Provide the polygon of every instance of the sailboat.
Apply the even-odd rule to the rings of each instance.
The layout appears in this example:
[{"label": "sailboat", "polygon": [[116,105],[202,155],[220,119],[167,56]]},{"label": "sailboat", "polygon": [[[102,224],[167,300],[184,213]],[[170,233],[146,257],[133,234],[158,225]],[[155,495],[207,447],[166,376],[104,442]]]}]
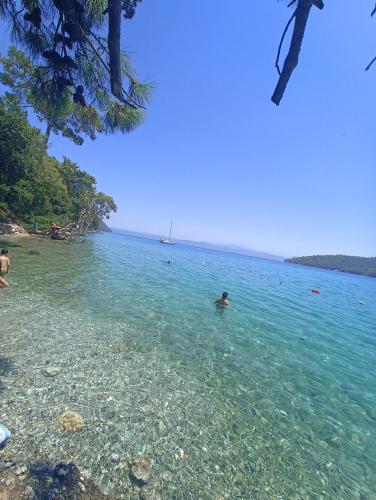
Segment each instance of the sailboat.
[{"label": "sailboat", "polygon": [[166,239],[161,238],[160,240],[160,243],[167,244],[174,244],[174,243],[171,239],[172,225],[172,221],[171,219],[170,228],[169,237],[170,238]]}]

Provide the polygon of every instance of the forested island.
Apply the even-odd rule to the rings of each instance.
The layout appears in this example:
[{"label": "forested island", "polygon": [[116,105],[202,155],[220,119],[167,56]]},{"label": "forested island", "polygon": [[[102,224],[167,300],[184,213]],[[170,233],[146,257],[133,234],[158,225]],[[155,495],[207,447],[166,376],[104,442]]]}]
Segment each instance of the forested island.
[{"label": "forested island", "polygon": [[312,256],[307,256],[285,259],[285,262],[321,268],[336,271],[338,271],[373,277],[376,277],[376,257],[364,257],[340,255],[316,255]]}]

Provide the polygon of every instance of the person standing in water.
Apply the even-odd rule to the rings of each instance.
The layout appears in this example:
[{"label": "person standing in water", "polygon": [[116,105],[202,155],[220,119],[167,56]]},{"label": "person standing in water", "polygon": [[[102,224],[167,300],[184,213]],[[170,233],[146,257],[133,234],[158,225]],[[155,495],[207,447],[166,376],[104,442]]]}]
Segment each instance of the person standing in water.
[{"label": "person standing in water", "polygon": [[0,255],[0,285],[1,287],[5,287],[10,286],[4,278],[5,276],[9,271],[10,267],[10,260],[8,256],[8,250],[6,249],[2,249]]},{"label": "person standing in water", "polygon": [[225,290],[222,294],[222,296],[218,298],[215,302],[215,304],[223,306],[229,306],[228,294]]}]

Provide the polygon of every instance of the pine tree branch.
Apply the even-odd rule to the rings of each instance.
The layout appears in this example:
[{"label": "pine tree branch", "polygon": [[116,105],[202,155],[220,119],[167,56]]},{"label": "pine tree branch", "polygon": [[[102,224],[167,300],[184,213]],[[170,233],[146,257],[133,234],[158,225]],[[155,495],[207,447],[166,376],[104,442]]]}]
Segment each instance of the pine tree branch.
[{"label": "pine tree branch", "polygon": [[[374,57],[370,62],[365,69],[365,71],[368,71],[375,62],[376,61],[376,57]],[[376,14],[376,3],[375,6],[371,14],[371,18],[372,17]]]},{"label": "pine tree branch", "polygon": [[276,59],[275,66],[278,72],[279,76],[281,76],[281,72],[279,64],[280,57],[285,37],[292,22],[295,17],[296,13],[296,11],[294,11],[294,12],[287,23],[281,38],[277,53],[277,55]]},{"label": "pine tree branch", "polygon": [[367,66],[365,69],[365,71],[368,71],[371,67],[376,61],[376,57],[375,56]]},{"label": "pine tree branch", "polygon": [[[124,100],[124,99],[123,95],[121,93],[121,98],[119,100],[123,103],[134,109],[140,108],[145,109],[147,109],[145,107],[138,103],[125,91],[123,87],[121,87],[121,89],[122,93],[124,93],[129,100]],[[111,74],[111,70],[110,66],[108,66],[89,39],[86,37],[85,39],[93,51],[95,55],[99,60],[106,70]],[[112,93],[117,97],[114,93],[112,89],[111,88]]]}]

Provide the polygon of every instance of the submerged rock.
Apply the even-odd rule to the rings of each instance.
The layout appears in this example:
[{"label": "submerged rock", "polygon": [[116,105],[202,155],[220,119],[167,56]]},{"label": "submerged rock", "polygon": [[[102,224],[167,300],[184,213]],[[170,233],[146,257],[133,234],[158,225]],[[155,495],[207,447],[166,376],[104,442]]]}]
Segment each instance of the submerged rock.
[{"label": "submerged rock", "polygon": [[35,494],[33,488],[31,486],[27,486],[25,489],[24,493],[23,493],[25,500],[33,500],[35,498]]},{"label": "submerged rock", "polygon": [[152,465],[150,461],[144,458],[137,458],[132,461],[131,466],[130,475],[131,479],[141,485],[147,484],[150,478]]},{"label": "submerged rock", "polygon": [[17,468],[15,472],[16,475],[19,476],[23,475],[27,473],[27,468],[26,466],[22,466],[22,467]]},{"label": "submerged rock", "polygon": [[[41,463],[30,467],[31,476],[29,480],[35,496],[33,498],[30,491],[30,499],[36,500],[40,500],[44,499],[49,500],[71,500],[81,498],[86,498],[89,500],[99,500],[110,499],[106,495],[102,493],[92,480],[88,480],[85,485],[78,469],[74,463],[59,462],[55,466],[49,463]],[[20,495],[9,496],[9,500],[18,499],[25,498]],[[0,488],[0,499],[2,499],[1,494]]]},{"label": "submerged rock", "polygon": [[140,500],[161,500],[161,497],[152,487],[148,486],[143,486],[140,490]]},{"label": "submerged rock", "polygon": [[0,462],[0,471],[8,469],[12,467],[13,467],[14,463],[15,462],[11,462],[9,461],[7,462]]},{"label": "submerged rock", "polygon": [[43,370],[43,374],[48,377],[53,377],[57,376],[60,372],[61,371],[60,368],[55,366],[50,366],[52,367],[48,367]]},{"label": "submerged rock", "polygon": [[72,411],[67,410],[59,417],[59,422],[62,428],[66,431],[71,432],[75,432],[80,431],[85,428],[85,423],[81,415]]}]

